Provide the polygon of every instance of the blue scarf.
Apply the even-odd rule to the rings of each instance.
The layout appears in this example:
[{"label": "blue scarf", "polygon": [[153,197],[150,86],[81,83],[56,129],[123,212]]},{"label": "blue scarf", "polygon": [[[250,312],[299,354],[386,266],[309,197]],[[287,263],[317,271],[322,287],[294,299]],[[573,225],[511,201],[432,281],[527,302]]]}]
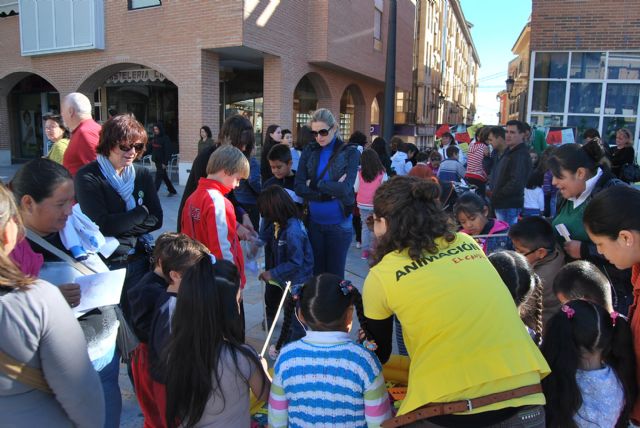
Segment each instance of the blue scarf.
[{"label": "blue scarf", "polygon": [[126,210],[129,211],[136,207],[136,203],[133,195],[135,180],[135,170],[133,165],[125,167],[120,176],[107,157],[98,153],[97,159],[101,172],[106,178],[111,187],[117,192],[126,204]]}]

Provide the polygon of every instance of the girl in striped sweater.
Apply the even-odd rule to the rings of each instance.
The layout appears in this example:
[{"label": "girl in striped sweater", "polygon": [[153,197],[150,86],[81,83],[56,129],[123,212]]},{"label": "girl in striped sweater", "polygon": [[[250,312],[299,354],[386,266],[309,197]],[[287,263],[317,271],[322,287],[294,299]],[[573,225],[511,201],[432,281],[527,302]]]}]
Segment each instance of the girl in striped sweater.
[{"label": "girl in striped sweater", "polygon": [[[285,346],[277,359],[269,399],[269,426],[274,428],[281,427],[331,426],[336,427],[376,427],[391,416],[390,405],[379,361],[373,352],[376,344],[366,338],[362,344],[355,343],[349,335],[352,325],[354,305],[362,329],[368,337],[360,293],[351,283],[332,274],[323,274],[312,278],[301,287],[294,287],[288,299],[282,331],[287,332],[295,309],[299,319],[308,329],[306,337]],[[280,337],[275,347],[278,351],[286,338],[286,334]]]}]

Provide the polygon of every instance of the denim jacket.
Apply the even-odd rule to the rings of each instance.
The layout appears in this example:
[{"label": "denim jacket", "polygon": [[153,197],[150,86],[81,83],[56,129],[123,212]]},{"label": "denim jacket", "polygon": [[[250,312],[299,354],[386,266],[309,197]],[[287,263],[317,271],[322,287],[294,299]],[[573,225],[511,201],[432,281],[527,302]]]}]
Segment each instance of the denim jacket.
[{"label": "denim jacket", "polygon": [[[355,146],[346,145],[338,138],[334,149],[339,151],[328,169],[329,180],[319,180],[316,186],[309,187],[307,181],[317,176],[321,147],[317,142],[309,143],[303,150],[296,173],[295,184],[295,193],[307,201],[328,201],[334,199],[338,200],[345,216],[350,215],[355,205],[355,196],[354,187],[359,165],[360,153]],[[346,179],[341,182],[337,181],[346,173]]]},{"label": "denim jacket", "polygon": [[314,261],[312,248],[305,227],[300,219],[293,217],[288,220],[286,227],[279,231],[277,238],[274,233],[274,226],[272,223],[261,232],[261,239],[265,240],[267,246],[271,249],[272,262],[268,264],[273,267],[270,270],[272,277],[282,285],[287,281],[291,281],[291,285],[305,283],[313,274],[313,269]]},{"label": "denim jacket", "polygon": [[232,191],[238,203],[242,204],[255,205],[257,202],[257,197],[261,191],[260,165],[258,161],[254,156],[249,159],[250,167],[250,174],[248,179],[241,179],[238,187]]}]

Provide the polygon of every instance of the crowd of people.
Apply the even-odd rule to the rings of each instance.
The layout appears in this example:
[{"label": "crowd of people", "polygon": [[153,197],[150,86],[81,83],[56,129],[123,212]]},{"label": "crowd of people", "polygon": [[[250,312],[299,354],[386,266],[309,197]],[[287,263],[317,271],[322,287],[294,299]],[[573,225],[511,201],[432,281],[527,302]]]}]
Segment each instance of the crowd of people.
[{"label": "crowd of people", "polygon": [[[1,426],[119,427],[122,400],[117,379],[121,360],[125,361],[147,427],[251,426],[250,394],[268,403],[268,426],[583,427],[621,427],[640,423],[639,377],[640,318],[635,314],[640,288],[640,191],[624,182],[623,169],[634,157],[627,129],[619,130],[619,147],[612,153],[592,130],[581,143],[531,150],[529,125],[518,121],[477,130],[471,143],[458,144],[452,134],[443,134],[439,146],[425,152],[397,137],[371,141],[359,131],[343,141],[335,116],[327,109],[318,109],[296,135],[274,123],[266,128],[261,156],[255,156],[255,132],[249,119],[237,114],[226,119],[215,142],[208,127],[201,127],[198,149],[180,204],[177,228],[154,239],[151,233],[162,227],[163,211],[157,192],[162,182],[175,194],[166,170],[168,142],[161,125],[154,125],[151,142],[143,126],[130,114],[116,114],[101,126],[92,120],[89,99],[72,93],[63,99],[61,115],[47,117],[47,131],[56,144],[50,156],[25,163],[0,193],[0,394]],[[284,301],[282,330],[269,352],[274,367],[245,342],[243,291],[250,273],[244,259],[264,247],[264,302],[267,327],[274,323]],[[390,402],[382,367],[392,355],[394,334],[397,352],[410,358],[406,395],[397,409]],[[355,239],[370,269],[361,290],[345,278],[347,254]],[[122,289],[116,301],[90,296],[80,284],[87,275],[109,279],[98,286]],[[135,162],[152,145],[157,175]],[[73,131],[68,145],[64,140],[65,125]],[[360,330],[351,332],[355,314]]]}]

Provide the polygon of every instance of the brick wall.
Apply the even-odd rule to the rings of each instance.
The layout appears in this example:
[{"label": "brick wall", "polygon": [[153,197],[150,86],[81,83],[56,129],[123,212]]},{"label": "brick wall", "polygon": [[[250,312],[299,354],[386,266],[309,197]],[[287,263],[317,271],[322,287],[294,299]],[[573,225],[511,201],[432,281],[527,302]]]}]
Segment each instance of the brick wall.
[{"label": "brick wall", "polygon": [[619,50],[640,48],[640,0],[532,0],[531,36],[531,51],[548,50]]}]

